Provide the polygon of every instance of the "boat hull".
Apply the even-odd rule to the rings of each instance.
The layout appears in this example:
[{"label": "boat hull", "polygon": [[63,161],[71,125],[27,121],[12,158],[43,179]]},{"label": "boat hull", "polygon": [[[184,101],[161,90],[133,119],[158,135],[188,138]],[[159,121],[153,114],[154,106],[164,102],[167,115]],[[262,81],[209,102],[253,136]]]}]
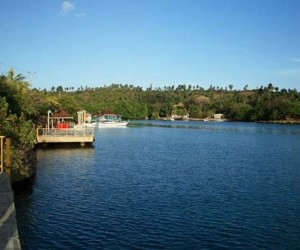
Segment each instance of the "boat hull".
[{"label": "boat hull", "polygon": [[98,122],[98,128],[103,128],[118,127],[126,127],[128,123],[128,122],[123,121],[117,122],[111,121],[113,122],[107,121],[105,122]]}]

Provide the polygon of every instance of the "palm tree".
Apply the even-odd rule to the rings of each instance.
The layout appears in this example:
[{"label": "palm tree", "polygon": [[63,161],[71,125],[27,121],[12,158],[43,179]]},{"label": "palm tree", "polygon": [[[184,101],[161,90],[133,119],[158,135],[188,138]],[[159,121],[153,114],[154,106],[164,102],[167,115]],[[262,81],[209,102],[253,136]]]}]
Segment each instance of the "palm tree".
[{"label": "palm tree", "polygon": [[267,89],[269,90],[267,91],[273,92],[274,88],[272,83],[269,83]]},{"label": "palm tree", "polygon": [[27,78],[25,77],[21,74],[16,74],[18,75],[14,76],[14,72],[13,68],[9,68],[11,69],[9,70],[7,76],[7,80],[12,81],[18,82],[22,82]]},{"label": "palm tree", "polygon": [[15,88],[18,92],[27,93],[28,91],[28,89],[30,85],[26,80],[25,82],[26,77],[25,77],[21,74],[14,75],[14,71],[13,68],[10,68],[6,77],[8,81],[14,89]]}]

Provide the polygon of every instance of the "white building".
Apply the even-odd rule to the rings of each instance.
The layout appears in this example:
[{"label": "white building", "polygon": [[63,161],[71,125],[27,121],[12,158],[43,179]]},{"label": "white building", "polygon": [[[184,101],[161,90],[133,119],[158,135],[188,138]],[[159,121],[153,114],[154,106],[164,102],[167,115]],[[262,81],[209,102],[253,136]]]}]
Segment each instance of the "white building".
[{"label": "white building", "polygon": [[214,113],[213,118],[217,120],[223,119],[224,115],[219,113],[220,114],[215,114]]}]

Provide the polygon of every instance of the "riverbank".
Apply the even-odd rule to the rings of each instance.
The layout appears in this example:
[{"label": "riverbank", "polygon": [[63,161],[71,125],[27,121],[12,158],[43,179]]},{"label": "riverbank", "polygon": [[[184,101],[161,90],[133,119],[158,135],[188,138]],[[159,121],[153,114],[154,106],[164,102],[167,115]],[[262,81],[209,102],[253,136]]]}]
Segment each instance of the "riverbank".
[{"label": "riverbank", "polygon": [[21,249],[19,238],[16,218],[16,214],[14,202],[14,197],[9,178],[5,173],[1,173],[0,176],[0,249],[6,249],[4,250],[12,249],[16,250]]},{"label": "riverbank", "polygon": [[281,124],[300,124],[300,120],[297,120],[288,119],[284,120],[279,120],[263,121],[258,121],[258,123],[266,123]]},{"label": "riverbank", "polygon": [[[300,124],[300,120],[294,119],[287,119],[283,120],[276,120],[260,121],[256,121],[254,122],[260,123],[280,124]],[[192,121],[206,121],[204,122],[212,121],[216,121],[216,122],[220,121],[224,121],[229,122],[229,121],[234,122],[237,120],[223,119],[213,119],[195,118],[190,118],[187,120]],[[254,121],[240,121],[243,122],[252,122]]]}]

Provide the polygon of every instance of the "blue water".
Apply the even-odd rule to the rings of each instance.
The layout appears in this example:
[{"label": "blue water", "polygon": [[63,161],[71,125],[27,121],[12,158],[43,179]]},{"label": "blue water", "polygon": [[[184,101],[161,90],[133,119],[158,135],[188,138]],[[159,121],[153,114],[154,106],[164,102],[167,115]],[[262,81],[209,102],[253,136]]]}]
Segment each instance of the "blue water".
[{"label": "blue water", "polygon": [[94,148],[51,148],[39,150],[37,173],[32,185],[17,192],[15,199],[20,238],[23,249],[210,249],[218,248],[237,249],[300,249],[300,126],[221,122],[153,122],[147,121],[125,128],[97,129]]}]

